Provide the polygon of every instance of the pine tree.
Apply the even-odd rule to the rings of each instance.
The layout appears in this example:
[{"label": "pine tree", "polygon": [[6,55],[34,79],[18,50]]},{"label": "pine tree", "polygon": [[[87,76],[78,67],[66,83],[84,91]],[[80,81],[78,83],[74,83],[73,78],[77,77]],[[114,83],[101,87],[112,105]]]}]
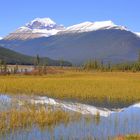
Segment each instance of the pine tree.
[{"label": "pine tree", "polygon": [[104,63],[102,59],[100,66],[101,64],[100,69],[103,70],[104,70]]},{"label": "pine tree", "polygon": [[63,63],[64,63],[63,59],[60,59],[60,66],[63,67]]},{"label": "pine tree", "polygon": [[111,70],[111,64],[112,63],[108,62],[108,66],[107,69],[110,70]]},{"label": "pine tree", "polygon": [[0,60],[0,72],[2,72],[2,60]]},{"label": "pine tree", "polygon": [[36,61],[37,67],[40,63],[40,58],[38,54],[37,55],[36,57]]},{"label": "pine tree", "polygon": [[7,65],[5,61],[3,63],[3,72],[6,73],[7,73]]},{"label": "pine tree", "polygon": [[18,71],[18,65],[16,63],[16,66],[14,68],[14,73],[15,75]]}]

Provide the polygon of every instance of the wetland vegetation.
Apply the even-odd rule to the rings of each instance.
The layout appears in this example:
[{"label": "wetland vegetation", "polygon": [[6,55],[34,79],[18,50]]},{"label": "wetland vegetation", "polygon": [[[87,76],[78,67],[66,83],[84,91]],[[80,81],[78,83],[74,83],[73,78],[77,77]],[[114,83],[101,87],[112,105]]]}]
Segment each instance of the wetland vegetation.
[{"label": "wetland vegetation", "polygon": [[46,107],[45,106],[41,106],[29,105],[31,106],[26,105],[26,109],[25,107],[21,109],[13,109],[6,111],[0,112],[0,134],[2,134],[18,130],[18,129],[22,129],[31,128],[34,126],[36,126],[42,129],[46,127],[51,127],[61,123],[67,124],[67,123],[71,121],[69,120],[75,117],[73,115],[73,117],[67,112],[66,112],[59,110],[54,110],[46,109]]},{"label": "wetland vegetation", "polygon": [[4,76],[0,76],[0,92],[2,93],[13,94],[42,95],[42,96],[46,95],[46,96],[60,99],[81,101],[86,103],[93,104],[101,106],[103,105],[108,106],[120,107],[127,106],[140,101],[140,73],[125,72],[98,72],[90,71],[66,70],[62,70],[64,69],[60,70],[58,74],[50,74],[39,76],[38,74],[37,76],[31,75],[16,75]]},{"label": "wetland vegetation", "polygon": [[[132,71],[125,71],[125,72],[116,70],[110,71],[105,71],[70,67],[43,67],[39,66],[35,69],[30,67],[29,66],[30,71],[22,72],[18,72],[4,75],[0,75],[0,93],[4,95],[9,95],[12,97],[17,96],[21,96],[22,101],[24,96],[29,96],[29,98],[33,96],[46,97],[50,97],[55,99],[65,101],[60,104],[65,107],[62,109],[54,109],[55,102],[51,107],[45,105],[41,100],[40,103],[36,105],[27,105],[20,108],[12,108],[9,110],[0,111],[0,135],[2,139],[7,138],[12,139],[30,139],[34,137],[40,138],[40,134],[42,138],[54,139],[60,138],[65,139],[71,139],[75,140],[76,138],[92,140],[96,139],[103,140],[112,139],[119,140],[136,139],[140,138],[136,135],[130,136],[131,135],[124,136],[122,135],[133,133],[139,133],[139,123],[134,123],[139,121],[139,116],[140,114],[136,115],[134,111],[137,107],[132,109],[130,108],[129,114],[124,111],[121,112],[121,108],[127,107],[140,101],[140,73]],[[118,112],[111,113],[112,115],[103,116],[98,112],[94,113],[97,115],[87,115],[76,113],[74,109],[75,105],[80,106],[75,102],[79,102],[82,104],[88,104],[92,106],[87,106],[83,105],[83,107],[88,108],[94,106],[111,109],[118,109]],[[19,68],[17,69],[23,69],[27,66],[13,66]],[[98,130],[103,133],[103,137],[99,137]],[[103,108],[103,112],[109,112],[106,114],[113,111],[105,110]],[[78,107],[82,113],[82,107]],[[65,103],[74,102],[70,105]],[[107,127],[108,132],[105,131],[105,127]],[[72,136],[67,132],[71,132],[73,136]],[[14,68],[11,65],[7,67]],[[74,131],[74,130],[77,131],[77,136]],[[69,112],[70,107],[73,108]],[[20,135],[16,133],[20,131]],[[91,111],[95,111],[93,108]],[[132,118],[134,122],[131,122]],[[121,133],[121,136],[117,136]],[[29,136],[30,133],[33,136]],[[91,131],[94,130],[94,133]],[[63,134],[60,132],[63,131]],[[127,129],[127,125],[129,126]]]}]

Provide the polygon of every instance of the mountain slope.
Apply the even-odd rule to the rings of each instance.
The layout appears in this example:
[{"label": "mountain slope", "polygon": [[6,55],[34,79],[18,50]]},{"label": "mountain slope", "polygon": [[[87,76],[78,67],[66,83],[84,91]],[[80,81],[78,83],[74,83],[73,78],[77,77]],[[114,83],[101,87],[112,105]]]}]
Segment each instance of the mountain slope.
[{"label": "mountain slope", "polygon": [[24,41],[17,41],[4,40],[0,41],[0,44],[6,47],[25,54],[34,56],[38,53],[40,56],[45,57],[45,56],[49,57],[53,59],[60,59],[62,58],[75,64],[80,64],[90,59],[97,59],[102,60],[107,62],[110,61],[114,63],[125,61],[133,61],[137,60],[138,54],[140,47],[140,38],[131,32],[130,31],[114,29],[109,29],[107,30],[100,30],[88,32],[76,33],[69,33],[61,34],[45,38],[45,37],[41,38],[28,40]]},{"label": "mountain slope", "polygon": [[[75,25],[66,28],[60,25],[57,25],[55,22],[48,18],[42,19],[37,18],[24,26],[20,28],[15,32],[9,35],[2,40],[0,40],[0,46],[28,55],[34,56],[38,54],[43,57],[48,57],[52,59],[63,59],[70,62],[74,64],[81,64],[90,59],[95,59],[102,60],[107,63],[108,62],[117,63],[125,61],[137,61],[138,55],[140,48],[140,38],[137,34],[132,32],[125,27],[114,24],[112,21],[90,22],[85,22]],[[54,30],[58,30],[55,33]]]},{"label": "mountain slope", "polygon": [[[35,64],[34,63],[34,62],[36,58],[34,57],[29,56],[21,54],[5,48],[1,47],[0,48],[0,60],[3,60],[7,62],[5,63],[12,64],[21,64],[26,65],[24,64],[29,65]],[[45,64],[47,61],[48,65],[60,65],[60,62],[57,60],[53,60],[46,57],[44,58],[40,58],[40,64]],[[63,64],[68,66],[72,65],[68,62],[64,61]]]}]

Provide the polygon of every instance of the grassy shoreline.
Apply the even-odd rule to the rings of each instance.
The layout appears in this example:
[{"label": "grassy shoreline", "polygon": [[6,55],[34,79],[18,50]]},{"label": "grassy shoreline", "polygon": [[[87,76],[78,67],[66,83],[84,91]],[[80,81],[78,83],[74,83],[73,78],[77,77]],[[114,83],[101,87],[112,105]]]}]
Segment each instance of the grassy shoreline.
[{"label": "grassy shoreline", "polygon": [[47,96],[60,99],[69,100],[74,100],[97,105],[102,106],[102,105],[109,106],[118,107],[130,105],[136,102],[140,102],[140,73],[122,72],[83,72],[69,71],[64,72],[66,73],[48,75],[40,76],[18,75],[4,76],[0,76],[0,93],[15,94],[39,95],[43,96]]},{"label": "grassy shoreline", "polygon": [[45,129],[47,127],[54,127],[60,124],[67,124],[71,121],[73,121],[79,118],[73,117],[77,115],[74,114],[71,114],[62,110],[54,110],[48,109],[44,106],[39,106],[41,107],[35,106],[27,105],[23,108],[17,109],[13,109],[2,112],[0,112],[0,135],[3,134],[14,132],[21,129],[22,130],[23,128],[23,130],[27,128],[28,129],[32,129],[33,127],[37,127],[41,130]]}]

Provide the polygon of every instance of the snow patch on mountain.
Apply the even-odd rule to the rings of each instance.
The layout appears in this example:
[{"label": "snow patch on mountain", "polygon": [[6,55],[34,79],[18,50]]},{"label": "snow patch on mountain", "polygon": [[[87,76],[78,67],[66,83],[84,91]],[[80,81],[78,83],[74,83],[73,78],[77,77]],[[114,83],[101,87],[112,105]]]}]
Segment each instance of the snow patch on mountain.
[{"label": "snow patch on mountain", "polygon": [[102,29],[111,29],[111,28],[123,30],[127,30],[124,26],[120,26],[116,25],[111,21],[101,21],[97,22],[85,22],[71,26],[66,29],[66,32],[85,32],[94,31]]},{"label": "snow patch on mountain", "polygon": [[37,34],[41,36],[44,36],[49,37],[49,36],[57,34],[60,30],[61,29],[50,29],[52,30],[48,29],[50,30],[46,29],[31,29],[27,27],[23,27],[25,26],[21,27],[13,33],[19,34],[22,33],[26,34],[30,33],[31,34]]},{"label": "snow patch on mountain", "polygon": [[4,38],[0,37],[0,41],[1,40]]},{"label": "snow patch on mountain", "polygon": [[140,37],[140,32],[135,32],[136,35]]}]

